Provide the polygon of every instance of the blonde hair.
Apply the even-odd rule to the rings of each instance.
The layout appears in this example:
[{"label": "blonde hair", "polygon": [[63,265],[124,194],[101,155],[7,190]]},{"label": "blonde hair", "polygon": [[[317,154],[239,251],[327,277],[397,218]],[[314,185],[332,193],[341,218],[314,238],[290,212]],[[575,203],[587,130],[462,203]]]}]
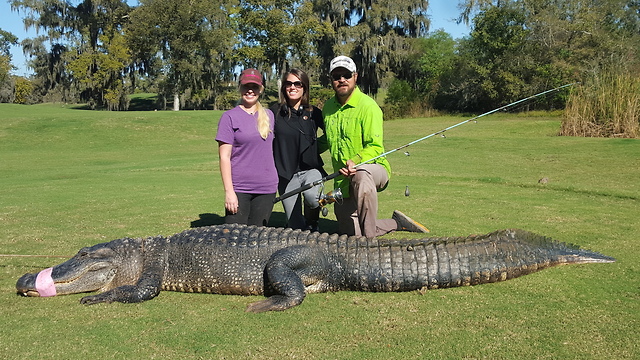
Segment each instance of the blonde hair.
[{"label": "blonde hair", "polygon": [[[265,109],[259,101],[256,104],[256,112],[258,113],[257,124],[257,129],[260,135],[263,139],[267,138],[270,132],[272,132],[270,119]],[[264,86],[259,84],[260,88],[260,93],[258,96],[260,97],[264,91]],[[238,90],[241,91],[241,85],[239,85]]]},{"label": "blonde hair", "polygon": [[258,131],[263,139],[266,139],[271,131],[270,119],[266,111],[260,102],[257,102],[256,106],[258,115],[257,122],[257,127]]}]

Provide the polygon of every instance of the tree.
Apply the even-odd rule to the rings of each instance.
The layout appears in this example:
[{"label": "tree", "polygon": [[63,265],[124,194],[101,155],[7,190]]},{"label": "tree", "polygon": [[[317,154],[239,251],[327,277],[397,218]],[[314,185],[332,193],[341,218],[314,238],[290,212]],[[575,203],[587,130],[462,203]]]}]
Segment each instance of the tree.
[{"label": "tree", "polygon": [[34,28],[39,33],[44,33],[35,38],[23,40],[21,44],[25,53],[30,59],[27,64],[34,70],[35,85],[42,97],[48,96],[48,100],[75,101],[69,97],[71,81],[66,70],[66,57],[69,49],[66,43],[73,32],[72,6],[66,2],[57,0],[37,0],[33,1],[21,0],[12,0],[11,5],[12,11],[21,10],[27,15],[22,19],[26,28]]},{"label": "tree", "polygon": [[560,4],[548,1],[538,0],[526,0],[523,8],[528,16],[528,25],[532,30],[531,41],[537,41],[540,45],[541,56],[552,57],[558,65],[564,62],[576,66],[579,72],[598,64],[608,64],[622,54],[627,60],[638,61],[640,26],[640,2],[625,0],[612,0],[587,2],[575,0],[568,0]]},{"label": "tree", "polygon": [[34,59],[30,64],[35,71],[37,80],[46,94],[52,93],[59,84],[63,87],[62,98],[66,98],[71,86],[77,86],[82,99],[89,102],[92,107],[105,104],[104,91],[118,88],[124,74],[123,66],[117,68],[109,67],[110,74],[105,76],[106,69],[101,69],[99,60],[114,39],[121,35],[120,31],[130,9],[124,0],[85,0],[75,6],[68,2],[61,0],[12,0],[11,4],[12,10],[23,10],[28,14],[23,20],[26,27],[33,27],[38,31],[44,31],[46,35],[23,41],[23,49]]},{"label": "tree", "polygon": [[[585,2],[581,0],[504,0],[500,1],[478,0],[466,0],[462,6],[461,21],[468,21],[473,14],[473,30],[469,39],[462,41],[454,75],[443,86],[443,90],[439,96],[439,106],[452,109],[485,109],[494,107],[534,93],[575,81],[604,66],[621,61],[632,66],[637,66],[640,46],[639,1],[611,0]],[[538,105],[547,108],[562,107],[567,96],[561,94],[539,100]]]},{"label": "tree", "polygon": [[12,102],[14,95],[14,86],[11,75],[12,65],[11,66],[10,56],[2,54],[0,54],[0,102]]},{"label": "tree", "polygon": [[[317,53],[323,60],[322,67],[326,73],[331,59],[337,55],[349,55],[354,59],[358,68],[360,87],[366,92],[375,94],[386,79],[399,72],[411,47],[410,39],[418,37],[426,33],[430,24],[426,14],[428,0],[384,0],[375,2],[358,0],[350,1],[346,5],[341,1],[327,1],[313,0],[314,11],[321,20],[331,25],[333,31],[324,32],[317,43]],[[328,84],[328,78],[323,84]]]},{"label": "tree", "polygon": [[240,43],[240,53],[244,59],[244,65],[264,69],[273,69],[276,77],[290,67],[304,65],[308,68],[320,65],[314,54],[313,43],[329,29],[313,12],[313,6],[309,2],[294,0],[242,0],[239,19]]},{"label": "tree", "polygon": [[10,56],[10,47],[13,45],[17,45],[17,42],[18,38],[13,34],[4,30],[0,29],[0,54],[8,56]]},{"label": "tree", "polygon": [[124,43],[122,31],[131,10],[124,0],[84,0],[73,10],[74,16],[76,33],[79,37],[81,42],[74,47],[74,53],[68,65],[68,69],[80,89],[81,98],[89,103],[92,108],[96,106],[105,106],[110,110],[122,110],[128,107],[128,90],[123,86],[126,66],[130,63],[128,49],[123,48]]},{"label": "tree", "polygon": [[280,73],[282,69],[286,67],[287,58],[290,58],[292,52],[291,45],[291,40],[296,36],[291,29],[294,17],[294,0],[243,0],[240,7],[239,20],[240,42],[241,46],[240,53],[246,54],[245,67],[268,68],[274,65],[276,74]]},{"label": "tree", "polygon": [[502,0],[504,1],[496,0],[465,0],[458,6],[461,11],[458,21],[467,24],[471,23],[473,18],[476,16],[479,11],[484,10],[493,6],[499,7],[510,0]]},{"label": "tree", "polygon": [[12,67],[11,60],[9,56],[3,54],[1,55],[0,56],[0,84],[5,82],[9,78]]},{"label": "tree", "polygon": [[582,71],[585,67],[604,62],[610,62],[612,53],[614,58],[622,54],[636,59],[640,49],[639,43],[640,27],[640,0],[612,0],[594,1],[572,0],[504,0],[500,1],[490,0],[465,0],[461,6],[462,12],[460,21],[468,22],[471,15],[493,8],[516,8],[524,17],[524,27],[530,31],[527,40],[539,46],[535,49],[539,59],[551,58],[555,66],[576,66],[571,71]]},{"label": "tree", "polygon": [[208,1],[166,0],[142,0],[139,7],[131,13],[131,20],[126,29],[126,35],[136,69],[158,79],[161,95],[174,97],[174,110],[178,110],[181,103],[193,100],[195,106],[204,106],[207,100],[213,98],[233,75],[236,59],[233,51],[236,41],[237,2],[233,0]]},{"label": "tree", "polygon": [[13,67],[11,64],[10,46],[17,45],[17,37],[11,33],[0,29],[0,84],[8,80],[11,70],[12,72]]},{"label": "tree", "polygon": [[[73,92],[71,88],[72,81],[66,68],[70,54],[66,46],[59,43],[52,43],[44,36],[40,36],[32,39],[25,39],[21,43],[26,54],[29,54],[30,58],[28,62],[29,67],[34,71],[33,81],[40,98],[46,101],[51,101],[74,102],[78,100]],[[50,48],[48,51],[46,43],[50,43]]]},{"label": "tree", "polygon": [[425,96],[431,105],[440,87],[442,77],[448,74],[452,71],[454,62],[456,55],[456,41],[447,33],[440,29],[424,38],[418,39],[421,56],[412,67],[418,71],[415,77],[415,89]]},{"label": "tree", "polygon": [[527,39],[529,32],[525,25],[525,18],[522,12],[513,7],[502,6],[483,9],[474,19],[474,27],[469,39],[462,41],[460,47],[460,55],[456,64],[456,68],[449,80],[443,79],[444,87],[437,100],[437,106],[450,109],[465,110],[488,110],[521,98],[531,90],[529,86],[532,79],[534,64],[529,55]]},{"label": "tree", "polygon": [[89,106],[105,105],[108,110],[120,110],[127,109],[129,104],[128,95],[131,91],[126,84],[123,72],[131,60],[129,49],[125,45],[124,36],[119,33],[113,33],[110,39],[107,35],[99,36],[99,47],[95,50],[88,49],[80,54],[73,56],[69,62],[67,68],[73,76],[74,80],[80,83],[79,87],[82,91],[82,97],[89,101]]},{"label": "tree", "polygon": [[387,95],[385,99],[385,118],[408,116],[424,116],[434,109],[434,102],[440,90],[442,81],[453,71],[453,67],[457,54],[456,50],[457,42],[447,33],[442,30],[438,30],[421,38],[413,39],[411,48],[395,78],[388,87]]}]

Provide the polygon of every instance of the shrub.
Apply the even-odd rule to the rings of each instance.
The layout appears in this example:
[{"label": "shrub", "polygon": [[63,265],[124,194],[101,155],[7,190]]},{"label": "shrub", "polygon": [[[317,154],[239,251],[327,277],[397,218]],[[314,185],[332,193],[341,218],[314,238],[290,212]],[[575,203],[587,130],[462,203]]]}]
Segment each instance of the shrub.
[{"label": "shrub", "polygon": [[310,92],[310,103],[315,106],[321,109],[327,100],[334,96],[334,92],[332,88],[315,87],[311,87]]},{"label": "shrub", "polygon": [[394,79],[389,87],[385,101],[382,108],[386,120],[404,117],[422,117],[433,116],[435,112],[424,97],[416,92],[412,86],[407,81]]},{"label": "shrub", "polygon": [[34,86],[31,81],[23,77],[15,77],[15,88],[14,92],[15,96],[13,102],[19,104],[29,104],[35,102],[31,100],[31,95],[34,90]]},{"label": "shrub", "polygon": [[227,110],[232,108],[237,105],[240,98],[237,88],[233,87],[223,92],[215,98],[214,109],[219,110]]}]

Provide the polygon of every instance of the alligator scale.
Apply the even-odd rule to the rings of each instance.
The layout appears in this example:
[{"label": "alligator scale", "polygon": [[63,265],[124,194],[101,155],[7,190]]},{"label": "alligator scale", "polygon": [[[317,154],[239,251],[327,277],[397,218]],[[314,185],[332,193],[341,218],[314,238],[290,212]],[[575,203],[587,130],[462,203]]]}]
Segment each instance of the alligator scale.
[{"label": "alligator scale", "polygon": [[341,290],[387,292],[442,288],[473,285],[502,281],[531,273],[554,265],[615,262],[613,258],[525,231],[515,229],[495,231],[489,234],[464,237],[428,238],[412,240],[368,239],[364,237],[351,237],[280,228],[247,226],[234,224],[190,229],[169,237],[123,238],[81,249],[74,257],[63,263],[35,274],[25,274],[16,282],[17,293],[26,296],[48,296],[97,291],[101,293],[81,298],[81,303],[88,304],[119,302],[134,303],[153,299],[161,290],[170,291],[246,295],[266,295],[266,299],[250,304],[246,311],[257,312],[287,309],[300,304],[306,294]]}]

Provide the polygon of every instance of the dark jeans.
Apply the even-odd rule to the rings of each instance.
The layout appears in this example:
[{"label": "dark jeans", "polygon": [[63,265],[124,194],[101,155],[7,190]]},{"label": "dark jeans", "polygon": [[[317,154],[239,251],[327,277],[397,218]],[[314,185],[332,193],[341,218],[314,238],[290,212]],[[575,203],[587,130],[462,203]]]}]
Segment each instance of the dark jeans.
[{"label": "dark jeans", "polygon": [[267,226],[274,205],[275,193],[269,194],[253,194],[236,192],[238,200],[238,211],[236,214],[232,214],[227,210],[225,214],[225,223],[229,224],[234,223],[262,226]]}]

